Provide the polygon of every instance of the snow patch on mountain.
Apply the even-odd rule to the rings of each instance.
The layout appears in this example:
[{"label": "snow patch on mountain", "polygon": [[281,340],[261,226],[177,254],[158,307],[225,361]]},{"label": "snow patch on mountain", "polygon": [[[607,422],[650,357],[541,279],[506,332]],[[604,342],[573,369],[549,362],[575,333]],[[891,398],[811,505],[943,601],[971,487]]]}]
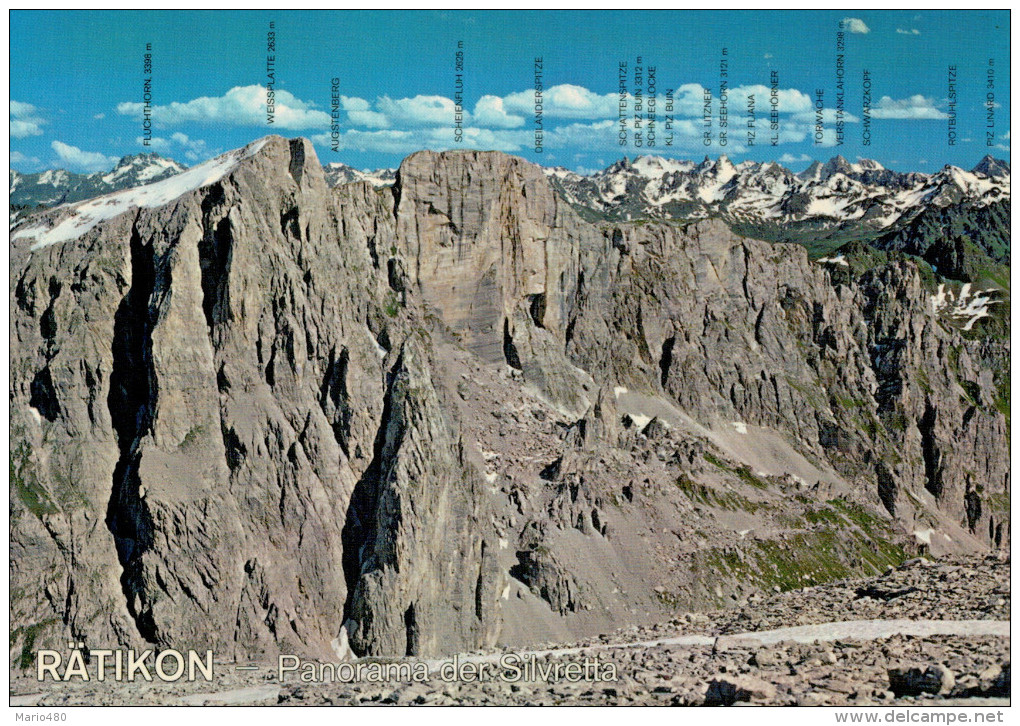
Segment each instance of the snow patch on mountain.
[{"label": "snow patch on mountain", "polygon": [[48,170],[42,174],[38,181],[41,184],[45,184],[53,186],[57,186],[67,181],[68,177],[68,173],[63,170]]},{"label": "snow patch on mountain", "polygon": [[829,258],[830,257],[825,257],[817,259],[816,262],[822,264],[835,264],[849,267],[848,262],[843,254],[839,254]]},{"label": "snow patch on mountain", "polygon": [[342,163],[332,162],[323,166],[324,174],[328,185],[332,187],[362,181],[368,182],[377,188],[392,186],[396,178],[396,169],[360,170]]},{"label": "snow patch on mountain", "polygon": [[991,295],[995,293],[995,289],[981,290],[972,290],[972,283],[964,283],[957,296],[943,282],[939,287],[935,295],[931,296],[931,305],[934,313],[943,312],[952,318],[963,324],[963,331],[969,331],[978,320],[989,315],[988,307],[1003,301],[991,299]]},{"label": "snow patch on mountain", "polygon": [[621,218],[674,218],[681,214],[685,220],[718,215],[749,222],[768,221],[783,223],[817,222],[824,227],[853,220],[876,232],[913,218],[923,207],[955,204],[965,199],[981,207],[1010,197],[1009,165],[988,156],[970,172],[950,165],[934,174],[891,172],[876,161],[861,159],[852,164],[839,155],[825,163],[815,162],[798,175],[774,162],[758,163],[747,160],[735,165],[726,157],[706,158],[700,163],[642,155],[633,160],[623,159],[598,172],[583,175],[558,167],[544,172],[567,202]]},{"label": "snow patch on mountain", "polygon": [[650,179],[660,179],[663,175],[676,172],[685,173],[690,172],[694,167],[694,163],[687,161],[682,161],[654,156],[640,156],[633,162],[632,167],[637,173]]},{"label": "snow patch on mountain", "polygon": [[187,167],[153,153],[124,156],[111,171],[86,174],[73,173],[63,169],[49,170],[34,174],[21,174],[14,170],[10,170],[9,202],[20,207],[33,208],[40,206],[52,206],[83,201],[114,192],[148,183],[159,181],[184,171]]},{"label": "snow patch on mountain", "polygon": [[168,173],[175,174],[182,173],[186,169],[172,160],[159,157],[137,156],[139,157],[127,157],[121,161],[115,169],[102,177],[103,182],[110,185],[115,185],[120,180],[129,178],[133,173],[135,182],[145,183],[159,176],[164,176]]},{"label": "snow patch on mountain", "polygon": [[97,225],[124,213],[134,207],[153,208],[162,206],[187,193],[213,184],[234,169],[239,162],[256,154],[267,143],[265,138],[240,149],[230,152],[162,181],[113,193],[66,207],[67,212],[52,228],[46,223],[21,229],[13,235],[12,239],[34,238],[33,250],[76,239]]}]

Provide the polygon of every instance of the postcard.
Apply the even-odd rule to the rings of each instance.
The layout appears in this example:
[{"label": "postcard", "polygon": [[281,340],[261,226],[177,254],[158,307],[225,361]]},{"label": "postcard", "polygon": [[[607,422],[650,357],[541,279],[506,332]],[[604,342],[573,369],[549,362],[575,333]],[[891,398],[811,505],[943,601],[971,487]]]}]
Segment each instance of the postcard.
[{"label": "postcard", "polygon": [[999,720],[1010,699],[1010,16],[1008,10],[281,11],[11,11],[10,24],[9,458],[10,704],[21,721],[92,705],[473,705],[824,706],[843,719],[855,707],[978,707]]}]

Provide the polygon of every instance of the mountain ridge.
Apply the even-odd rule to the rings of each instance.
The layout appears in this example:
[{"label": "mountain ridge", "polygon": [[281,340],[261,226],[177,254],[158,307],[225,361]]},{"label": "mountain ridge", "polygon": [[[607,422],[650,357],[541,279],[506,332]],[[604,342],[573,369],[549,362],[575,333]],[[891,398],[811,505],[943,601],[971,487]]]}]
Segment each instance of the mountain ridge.
[{"label": "mountain ridge", "polygon": [[[1006,163],[987,156],[969,172],[950,165],[933,174],[893,172],[868,159],[852,164],[839,155],[824,163],[815,161],[798,175],[777,163],[744,161],[734,165],[725,155],[714,160],[707,156],[698,164],[652,156],[638,156],[632,163],[627,157],[598,172],[584,176],[559,168],[546,170],[555,184],[569,202],[601,212],[612,218],[699,218],[717,214],[746,215],[787,224],[819,219],[837,221],[855,220],[871,230],[885,229],[923,203],[939,200],[940,196],[970,199],[979,204],[1009,197],[1009,167]],[[688,205],[683,214],[676,213],[678,205]]]},{"label": "mountain ridge", "polygon": [[[713,159],[706,155],[700,163],[643,154],[632,160],[627,156],[603,169],[584,176],[559,167],[542,167],[559,194],[584,216],[609,220],[670,219],[681,221],[718,216],[755,236],[792,241],[807,236],[835,241],[808,245],[818,257],[828,253],[848,239],[891,238],[912,227],[923,208],[967,207],[963,214],[993,205],[1010,204],[1009,164],[986,154],[969,172],[949,164],[934,174],[889,171],[876,161],[865,159],[852,163],[837,155],[824,162],[815,161],[798,174],[775,162],[744,161],[734,165],[725,155]],[[61,169],[28,176],[11,171],[11,226],[25,218],[35,207],[80,201],[144,183],[162,180],[187,168],[154,154],[123,157],[113,172],[74,176]],[[396,169],[359,170],[336,161],[322,166],[329,187],[366,180],[377,188],[395,184]],[[992,262],[1008,264],[1008,252],[1003,256],[1000,240],[975,239],[976,246],[987,251]],[[967,226],[966,222],[952,221],[951,226]]]},{"label": "mountain ridge", "polygon": [[24,174],[11,169],[9,173],[9,202],[11,209],[11,225],[20,220],[37,207],[49,207],[86,200],[116,191],[163,180],[188,168],[175,161],[153,152],[123,156],[110,171],[81,174],[62,169],[47,170],[31,174]]},{"label": "mountain ridge", "polygon": [[11,243],[12,663],[30,635],[35,646],[75,639],[89,646],[200,646],[240,659],[271,660],[279,654],[420,656],[583,636],[660,618],[680,607],[718,607],[763,592],[881,571],[915,553],[980,552],[1009,544],[1008,371],[1008,340],[968,337],[945,320],[984,295],[930,290],[918,261],[892,255],[842,280],[798,245],[743,238],[718,218],[686,224],[587,222],[559,196],[542,168],[497,152],[418,152],[403,160],[392,191],[361,182],[330,189],[310,141],[268,137],[162,182],[43,212],[13,231]]}]

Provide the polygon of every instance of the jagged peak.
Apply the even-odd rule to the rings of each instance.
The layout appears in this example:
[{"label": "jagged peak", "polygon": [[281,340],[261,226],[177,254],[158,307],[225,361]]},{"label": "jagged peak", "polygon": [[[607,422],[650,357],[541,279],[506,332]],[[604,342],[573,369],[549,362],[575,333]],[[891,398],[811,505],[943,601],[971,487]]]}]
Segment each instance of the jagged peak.
[{"label": "jagged peak", "polygon": [[832,176],[837,173],[841,173],[846,174],[853,171],[853,167],[842,155],[837,155],[826,162],[822,168],[823,175],[827,178]]},{"label": "jagged peak", "polygon": [[971,171],[976,174],[980,174],[987,177],[1010,176],[1010,163],[992,156],[991,154],[986,154]]},{"label": "jagged peak", "polygon": [[184,166],[172,158],[163,156],[158,153],[154,152],[142,152],[134,154],[130,154],[122,156],[114,168],[128,165],[144,161],[167,161],[179,166]]},{"label": "jagged peak", "polygon": [[856,164],[852,165],[863,171],[880,171],[885,170],[885,166],[874,160],[866,158],[859,158]]},{"label": "jagged peak", "polygon": [[145,183],[157,178],[169,176],[182,172],[188,168],[172,159],[164,157],[154,152],[129,155],[122,157],[112,171],[106,173],[100,172],[93,174],[91,178],[99,178],[107,184],[113,184],[118,180],[132,173],[138,182]]},{"label": "jagged peak", "polygon": [[605,175],[621,172],[630,171],[632,170],[632,165],[628,157],[625,156],[604,169],[601,173]]},{"label": "jagged peak", "polygon": [[823,167],[822,163],[815,159],[806,169],[799,174],[797,174],[797,177],[802,180],[812,180],[820,178]]}]

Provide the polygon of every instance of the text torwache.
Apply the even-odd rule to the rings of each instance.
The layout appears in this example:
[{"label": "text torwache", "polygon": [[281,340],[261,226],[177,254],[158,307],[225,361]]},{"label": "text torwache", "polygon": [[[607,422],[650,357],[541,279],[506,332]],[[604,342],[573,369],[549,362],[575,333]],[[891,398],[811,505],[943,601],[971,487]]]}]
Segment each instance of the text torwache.
[{"label": "text torwache", "polygon": [[[432,680],[471,682],[492,681],[512,682],[531,681],[560,682],[614,682],[618,679],[616,665],[588,657],[576,662],[541,662],[536,656],[505,653],[496,661],[462,661],[459,656],[432,666],[423,661],[369,661],[332,663],[302,660],[294,655],[279,655],[276,678],[282,683],[289,678],[303,682],[377,682],[400,681],[425,682]],[[55,650],[37,651],[37,680],[42,681],[104,681],[127,682],[160,680],[165,682],[213,680],[214,659],[212,651],[143,650],[90,650],[74,649],[65,654]]]}]

